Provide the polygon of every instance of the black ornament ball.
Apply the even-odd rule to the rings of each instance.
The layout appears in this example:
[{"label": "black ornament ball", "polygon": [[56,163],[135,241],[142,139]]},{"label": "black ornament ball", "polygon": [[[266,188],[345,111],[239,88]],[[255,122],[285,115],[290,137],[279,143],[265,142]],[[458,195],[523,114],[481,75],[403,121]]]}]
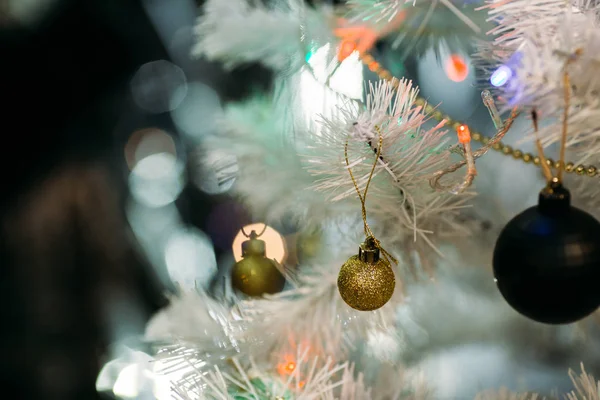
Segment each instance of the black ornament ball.
[{"label": "black ornament ball", "polygon": [[505,227],[498,238],[493,255],[493,270],[497,285],[504,298],[516,311],[533,320],[548,324],[565,324],[574,322],[587,316],[596,310],[600,305],[600,224],[593,216],[570,205],[570,193],[556,179],[540,193],[538,205],[530,208],[513,218]]}]

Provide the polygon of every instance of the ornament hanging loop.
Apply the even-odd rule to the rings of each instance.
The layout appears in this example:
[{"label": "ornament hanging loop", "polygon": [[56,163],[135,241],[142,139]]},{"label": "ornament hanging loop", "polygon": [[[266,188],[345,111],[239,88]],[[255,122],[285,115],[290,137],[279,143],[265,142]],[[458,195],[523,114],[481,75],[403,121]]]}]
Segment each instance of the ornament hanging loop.
[{"label": "ornament hanging loop", "polygon": [[561,141],[560,150],[560,158],[558,172],[557,177],[559,182],[563,182],[563,176],[565,168],[566,149],[567,145],[568,123],[568,119],[570,108],[570,78],[567,69],[568,66],[572,60],[570,59],[566,62],[563,76],[564,94],[564,103],[565,101],[564,110],[562,124]]},{"label": "ornament hanging loop", "polygon": [[380,250],[377,246],[375,239],[370,235],[365,241],[359,248],[359,260],[369,263],[376,263],[380,258]]},{"label": "ornament hanging loop", "polygon": [[582,54],[582,49],[577,49],[573,54],[569,56],[564,65],[563,72],[564,107],[563,111],[560,144],[559,162],[557,164],[557,175],[553,176],[547,163],[542,144],[538,135],[538,129],[537,114],[536,109],[532,110],[532,117],[536,138],[536,143],[540,159],[542,163],[544,174],[547,180],[548,186],[552,186],[552,182],[558,183],[562,183],[566,165],[565,161],[566,157],[567,140],[568,134],[568,121],[571,102],[571,86],[570,77],[567,69],[570,64],[576,61]]},{"label": "ornament hanging loop", "polygon": [[252,255],[257,255],[263,257],[266,255],[266,243],[262,240],[258,239],[259,235],[253,230],[248,237],[249,240],[242,242],[242,256],[245,257]]},{"label": "ornament hanging loop", "polygon": [[[378,127],[375,127],[379,137],[375,160],[372,167],[363,194],[361,192],[355,177],[350,167],[348,152],[349,139],[348,138],[345,144],[345,160],[347,168],[358,196],[361,203],[361,209],[365,235],[367,238],[359,250],[359,254],[363,251],[363,246],[367,249],[376,249],[378,254],[377,256],[379,259],[379,253],[383,254],[384,258],[391,264],[392,263],[397,264],[398,262],[393,256],[382,247],[380,242],[376,238],[369,225],[368,226],[366,207],[366,198],[370,184],[374,174],[375,169],[381,157],[383,142],[383,138]],[[367,252],[365,252],[365,257],[367,256]]]},{"label": "ornament hanging loop", "polygon": [[250,234],[246,233],[246,232],[243,226],[241,230],[241,231],[244,236],[249,239],[256,239],[260,237],[266,232],[267,226],[266,224],[262,224],[264,225],[262,230],[257,234],[255,230],[252,230]]}]

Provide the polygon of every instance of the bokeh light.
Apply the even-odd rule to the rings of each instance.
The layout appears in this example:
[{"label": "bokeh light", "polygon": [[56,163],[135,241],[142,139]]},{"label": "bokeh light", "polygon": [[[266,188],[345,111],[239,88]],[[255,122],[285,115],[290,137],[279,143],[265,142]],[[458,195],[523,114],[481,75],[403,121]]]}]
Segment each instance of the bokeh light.
[{"label": "bokeh light", "polygon": [[161,153],[169,153],[175,155],[177,154],[175,142],[171,136],[162,130],[155,128],[147,128],[136,131],[132,134],[127,142],[124,151],[127,164],[130,170],[133,170],[137,163],[143,159],[154,154]]},{"label": "bokeh light", "polygon": [[0,13],[4,13],[4,15],[0,15],[0,26],[5,24],[10,26],[18,24],[23,25],[33,25],[37,23],[51,11],[59,2],[59,0],[0,0]]},{"label": "bokeh light", "polygon": [[166,244],[165,255],[165,260],[168,272],[172,282],[182,289],[207,288],[211,280],[217,271],[217,262],[213,247],[209,237],[199,230],[186,229],[175,231]]},{"label": "bokeh light", "polygon": [[142,65],[131,80],[131,89],[133,98],[136,104],[144,110],[153,113],[161,113],[170,111],[178,107],[186,96],[187,88],[187,81],[183,70],[171,62],[164,60],[159,60]]},{"label": "bokeh light", "polygon": [[354,52],[341,63],[337,62],[335,50],[331,45],[327,44],[313,52],[307,64],[311,68],[301,72],[299,93],[297,107],[302,110],[304,123],[317,135],[322,128],[319,124],[315,124],[315,120],[321,116],[329,118],[339,114],[340,107],[347,103],[347,98],[339,95],[347,96],[352,99],[362,99],[364,86],[363,73],[363,66],[358,53]]},{"label": "bokeh light", "polygon": [[512,71],[509,67],[502,65],[492,74],[490,78],[490,82],[493,86],[498,87],[505,85],[508,80],[512,77]]},{"label": "bokeh light", "polygon": [[171,115],[175,124],[182,135],[192,142],[196,143],[206,135],[214,133],[216,121],[221,112],[221,106],[220,99],[216,92],[206,85],[195,81],[187,86],[187,93],[182,103],[172,111]]},{"label": "bokeh light", "polygon": [[130,191],[135,200],[148,207],[162,207],[175,201],[185,186],[185,172],[183,161],[179,159],[175,141],[172,136],[159,129],[153,128],[148,128],[133,133],[125,146],[124,155],[128,166],[131,171],[129,178]]},{"label": "bokeh light", "polygon": [[137,398],[139,394],[140,390],[139,386],[142,379],[141,375],[143,374],[138,365],[133,364],[124,368],[119,375],[113,387],[113,392],[117,397],[124,398]]},{"label": "bokeh light", "polygon": [[124,346],[120,345],[113,347],[113,358],[105,364],[100,371],[96,380],[96,390],[100,392],[113,392],[117,398],[124,399],[156,398],[153,394],[158,382],[164,386],[164,380],[157,380],[158,377],[153,373],[152,368],[154,359],[149,355],[143,352],[134,350]]},{"label": "bokeh light", "polygon": [[337,92],[354,99],[362,99],[363,91],[363,65],[359,58],[358,52],[353,52],[342,62],[338,64],[331,62],[332,56],[331,50],[335,50],[329,43],[315,50],[308,63],[312,71],[302,75],[302,95],[308,103],[312,102],[317,109],[317,113],[322,112],[325,104],[332,102],[326,95],[325,89],[322,84],[328,82],[330,88]]},{"label": "bokeh light", "polygon": [[[453,80],[448,75],[446,61],[451,57],[451,53],[446,47],[440,50],[442,54],[440,57],[434,48],[429,50],[418,60],[417,70],[419,85],[422,97],[427,99],[429,104],[435,105],[439,105],[439,109],[453,118],[459,120],[466,120],[474,113],[478,106],[481,98],[477,89],[477,84],[475,70],[470,67],[463,71],[468,73],[461,81]],[[470,66],[472,62],[464,55],[462,60]]]},{"label": "bokeh light", "polygon": [[[287,254],[287,250],[284,238],[274,229],[267,225],[265,232],[259,239],[265,241],[266,245],[266,257],[270,259],[274,259],[282,265],[286,260]],[[241,229],[233,241],[232,249],[236,263],[242,259],[242,250],[241,246],[244,241],[248,240],[243,233]],[[244,226],[244,231],[249,235],[253,230],[259,233],[265,228],[265,224],[260,223]]]},{"label": "bokeh light", "polygon": [[175,201],[184,188],[183,166],[173,154],[169,153],[157,153],[146,157],[139,161],[131,172],[129,179],[130,189],[133,197],[139,202],[150,207],[161,207],[169,204]]},{"label": "bokeh light", "polygon": [[451,80],[455,82],[461,82],[465,80],[469,74],[469,66],[466,60],[461,56],[456,54],[452,54],[446,59],[445,64],[445,70],[447,77]]}]

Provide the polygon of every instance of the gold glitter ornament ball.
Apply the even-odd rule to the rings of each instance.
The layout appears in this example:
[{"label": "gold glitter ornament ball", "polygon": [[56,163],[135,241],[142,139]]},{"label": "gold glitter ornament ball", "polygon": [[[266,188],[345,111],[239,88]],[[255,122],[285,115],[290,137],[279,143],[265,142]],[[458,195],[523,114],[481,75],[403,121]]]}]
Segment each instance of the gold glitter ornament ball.
[{"label": "gold glitter ornament ball", "polygon": [[280,292],[284,289],[286,279],[277,266],[275,261],[266,257],[266,247],[265,242],[259,239],[255,231],[252,231],[248,240],[242,243],[242,255],[243,259],[236,263],[232,270],[232,286],[248,296],[257,297],[267,294],[272,294]]},{"label": "gold glitter ornament ball", "polygon": [[351,307],[360,311],[372,311],[380,308],[388,302],[394,293],[395,285],[395,276],[390,264],[387,260],[380,258],[380,251],[375,246],[374,240],[369,238],[359,247],[359,254],[351,257],[344,263],[340,270],[337,283],[339,292],[343,300]]}]

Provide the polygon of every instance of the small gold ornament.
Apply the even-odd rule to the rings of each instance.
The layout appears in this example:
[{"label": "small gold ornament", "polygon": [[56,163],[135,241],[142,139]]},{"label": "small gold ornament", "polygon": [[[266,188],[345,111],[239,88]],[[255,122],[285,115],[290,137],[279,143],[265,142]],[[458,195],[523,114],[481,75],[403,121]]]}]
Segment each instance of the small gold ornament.
[{"label": "small gold ornament", "polygon": [[242,243],[242,259],[233,266],[232,273],[232,286],[248,296],[257,297],[266,294],[273,294],[282,291],[286,282],[285,278],[278,268],[275,260],[268,259],[266,256],[266,243],[262,240],[258,239],[259,235],[253,230],[249,235],[245,235],[250,239]]},{"label": "small gold ornament", "polygon": [[380,250],[376,247],[376,243],[373,237],[368,237],[364,243],[360,246],[358,255],[351,256],[343,265],[339,273],[337,283],[340,295],[345,302],[351,307],[360,311],[370,311],[378,309],[387,303],[393,295],[395,287],[395,278],[394,273],[389,262],[385,259],[380,258]]},{"label": "small gold ornament", "polygon": [[359,248],[359,254],[349,258],[340,269],[337,283],[339,292],[343,300],[351,307],[360,311],[373,311],[385,305],[392,297],[395,287],[395,277],[391,266],[391,262],[397,263],[393,256],[382,248],[381,244],[375,237],[367,222],[366,203],[366,198],[373,175],[378,162],[381,158],[381,151],[383,144],[383,138],[377,125],[375,129],[379,137],[375,160],[366,184],[364,193],[361,192],[357,182],[351,170],[348,155],[348,141],[345,146],[345,159],[348,170],[361,204],[362,215],[366,240]]}]

